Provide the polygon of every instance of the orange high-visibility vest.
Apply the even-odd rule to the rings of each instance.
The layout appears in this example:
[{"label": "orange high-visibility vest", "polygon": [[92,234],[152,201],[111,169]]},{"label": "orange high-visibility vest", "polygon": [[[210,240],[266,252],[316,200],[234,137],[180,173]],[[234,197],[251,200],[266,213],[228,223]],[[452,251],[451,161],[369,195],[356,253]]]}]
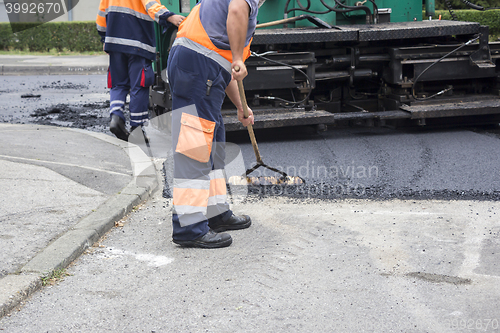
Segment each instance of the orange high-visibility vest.
[{"label": "orange high-visibility vest", "polygon": [[[185,37],[207,48],[208,49],[216,52],[231,63],[232,63],[232,54],[231,50],[226,50],[220,49],[215,46],[210,39],[203,26],[201,22],[199,12],[200,4],[197,4],[192,10],[186,19],[180,24],[179,29],[177,34],[177,38]],[[249,43],[244,49],[243,56],[243,62],[250,56],[250,49],[251,39]]]},{"label": "orange high-visibility vest", "polygon": [[152,60],[156,59],[156,41],[154,33],[154,22],[159,22],[159,17],[169,11],[165,6],[161,5],[160,0],[101,0],[96,21],[97,30],[105,43],[106,52],[120,52],[137,55]]}]

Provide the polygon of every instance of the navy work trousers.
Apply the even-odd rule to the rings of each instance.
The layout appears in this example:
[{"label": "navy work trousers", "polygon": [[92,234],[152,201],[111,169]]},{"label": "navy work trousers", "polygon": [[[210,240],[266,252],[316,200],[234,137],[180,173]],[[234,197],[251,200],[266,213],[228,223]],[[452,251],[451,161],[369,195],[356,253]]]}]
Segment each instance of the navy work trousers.
[{"label": "navy work trousers", "polygon": [[127,95],[130,94],[130,101],[129,105],[130,115],[130,126],[135,127],[144,124],[148,119],[149,87],[154,83],[154,74],[150,60],[136,55],[118,52],[109,52],[110,59],[108,83],[108,87],[111,88],[110,95],[110,115],[115,114],[119,116],[125,121],[124,110]]},{"label": "navy work trousers", "polygon": [[[225,90],[231,79],[231,75],[216,62],[194,51],[183,46],[174,46],[169,55],[167,67],[168,71],[168,78],[172,93],[172,137],[174,160],[174,182],[184,182],[199,188],[191,188],[189,193],[203,191],[203,187],[206,182],[210,183],[209,173],[223,172],[225,164],[225,130],[221,112],[222,103],[225,97]],[[209,204],[205,213],[201,212],[196,205],[176,207],[175,183],[174,185],[173,238],[177,240],[193,240],[209,232],[208,219],[212,217],[220,218],[232,214],[226,201],[220,202],[216,205]],[[214,125],[212,147],[209,161],[201,162],[177,151],[182,117],[186,117],[186,113],[190,114],[189,119],[201,118],[202,123]],[[207,135],[211,133],[209,128]],[[182,207],[183,213],[179,212]]]}]

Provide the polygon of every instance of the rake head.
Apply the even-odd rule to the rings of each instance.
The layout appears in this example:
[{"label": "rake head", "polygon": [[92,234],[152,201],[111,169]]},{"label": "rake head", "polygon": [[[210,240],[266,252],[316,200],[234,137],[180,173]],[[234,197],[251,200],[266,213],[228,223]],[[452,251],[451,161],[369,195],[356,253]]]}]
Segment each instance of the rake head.
[{"label": "rake head", "polygon": [[260,177],[238,176],[231,176],[228,181],[230,185],[260,186],[275,185],[288,186],[301,185],[306,182],[300,177],[294,177],[288,176],[276,177],[264,176]]}]

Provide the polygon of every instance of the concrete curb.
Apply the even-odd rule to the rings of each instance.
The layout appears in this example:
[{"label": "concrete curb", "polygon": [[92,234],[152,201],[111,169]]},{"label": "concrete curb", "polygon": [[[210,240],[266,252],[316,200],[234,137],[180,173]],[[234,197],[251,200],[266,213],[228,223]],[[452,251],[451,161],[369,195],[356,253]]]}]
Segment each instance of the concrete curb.
[{"label": "concrete curb", "polygon": [[3,283],[0,283],[0,318],[6,315],[19,304],[42,286],[42,281],[40,276],[31,274],[32,275],[8,275],[0,280]]},{"label": "concrete curb", "polygon": [[1,68],[0,75],[9,76],[37,75],[96,75],[107,74],[108,67],[98,66],[86,66],[82,67],[62,66],[31,66],[9,65],[2,65]]},{"label": "concrete curb", "polygon": [[92,212],[83,218],[69,230],[62,234],[21,268],[19,274],[11,274],[0,279],[0,318],[6,315],[27,298],[42,287],[42,279],[55,271],[65,268],[98,240],[116,224],[114,223],[127,215],[136,206],[148,199],[161,183],[154,164],[151,159],[139,147],[104,134],[75,129],[71,130],[87,134],[94,137],[118,146],[127,151],[130,158],[135,178],[119,193],[111,197]]}]

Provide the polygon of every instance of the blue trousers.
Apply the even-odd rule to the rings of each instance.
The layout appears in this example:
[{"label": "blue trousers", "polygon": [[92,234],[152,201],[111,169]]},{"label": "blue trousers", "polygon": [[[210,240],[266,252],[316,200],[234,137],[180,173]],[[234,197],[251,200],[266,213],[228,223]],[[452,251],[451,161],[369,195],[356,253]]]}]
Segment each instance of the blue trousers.
[{"label": "blue trousers", "polygon": [[130,115],[130,126],[135,127],[144,124],[148,119],[149,87],[154,83],[154,74],[150,60],[139,56],[118,52],[109,52],[110,61],[108,85],[111,89],[110,94],[110,115],[115,114],[119,116],[125,121],[124,108],[127,95],[130,94],[130,101],[129,105]]},{"label": "blue trousers", "polygon": [[[225,130],[221,112],[222,103],[225,97],[225,90],[231,79],[231,75],[216,62],[200,54],[182,46],[174,46],[170,52],[167,65],[169,82],[172,94],[172,140],[174,152],[174,181],[186,181],[191,184],[198,184],[196,189],[190,188],[188,196],[197,191],[203,191],[203,184],[210,183],[210,174],[223,172],[225,164]],[[213,204],[208,201],[206,212],[201,212],[196,205],[180,207],[176,206],[175,182],[174,185],[173,238],[177,240],[192,240],[204,235],[209,231],[208,218],[222,218],[233,213],[229,210],[229,206],[226,201]],[[210,124],[214,126],[210,157],[207,161],[201,161],[191,157],[189,153],[182,153],[178,152],[180,137],[187,135],[181,132],[181,120],[186,118],[186,114],[190,115],[188,119],[194,119],[201,118],[202,124]],[[211,133],[211,127],[206,133],[208,138]],[[177,209],[185,209],[182,214]],[[189,201],[188,197],[183,200]]]}]

